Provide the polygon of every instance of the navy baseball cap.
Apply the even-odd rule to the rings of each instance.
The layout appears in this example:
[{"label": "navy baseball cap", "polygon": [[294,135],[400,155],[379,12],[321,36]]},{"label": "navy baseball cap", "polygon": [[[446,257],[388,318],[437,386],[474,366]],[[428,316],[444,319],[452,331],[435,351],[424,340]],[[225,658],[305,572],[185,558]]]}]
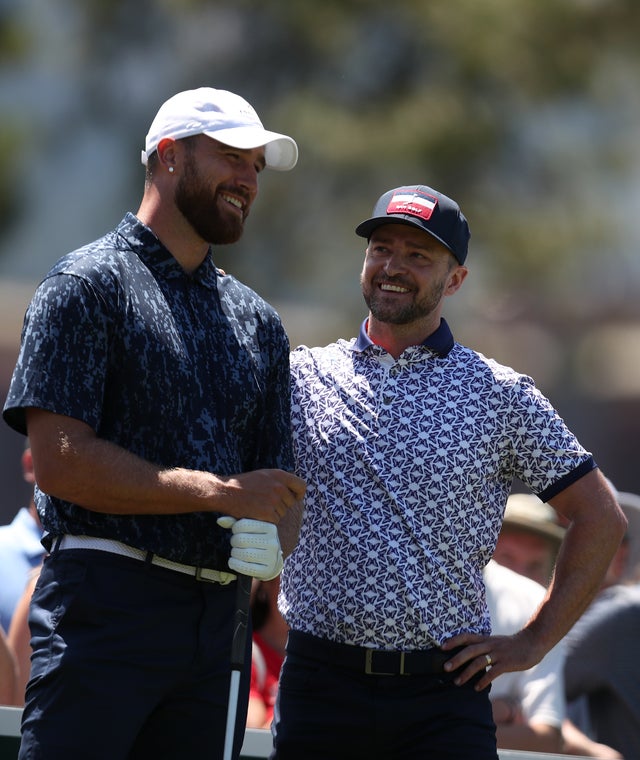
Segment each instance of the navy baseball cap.
[{"label": "navy baseball cap", "polygon": [[398,187],[387,192],[380,197],[374,208],[372,217],[359,224],[355,231],[357,235],[370,239],[372,233],[376,228],[386,224],[404,224],[416,227],[430,234],[446,247],[454,256],[460,265],[464,263],[467,256],[470,233],[467,221],[456,202],[439,192],[427,186],[419,185]]}]

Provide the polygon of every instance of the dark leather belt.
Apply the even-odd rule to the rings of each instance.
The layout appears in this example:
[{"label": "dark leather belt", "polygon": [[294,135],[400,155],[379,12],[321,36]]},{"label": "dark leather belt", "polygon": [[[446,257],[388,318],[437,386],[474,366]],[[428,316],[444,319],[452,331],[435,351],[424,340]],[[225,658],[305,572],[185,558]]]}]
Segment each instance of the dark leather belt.
[{"label": "dark leather belt", "polygon": [[287,647],[287,652],[295,656],[296,654],[322,662],[329,666],[347,669],[373,676],[414,675],[445,675],[444,665],[460,648],[445,652],[435,647],[424,650],[400,651],[380,650],[337,643],[298,631],[289,631]]}]

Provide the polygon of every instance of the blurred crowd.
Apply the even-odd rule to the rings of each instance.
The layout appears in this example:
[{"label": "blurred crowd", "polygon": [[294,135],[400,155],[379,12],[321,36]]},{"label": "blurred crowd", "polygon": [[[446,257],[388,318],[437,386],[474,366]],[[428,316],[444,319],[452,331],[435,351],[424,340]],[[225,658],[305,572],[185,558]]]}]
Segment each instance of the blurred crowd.
[{"label": "blurred crowd", "polygon": [[[527,671],[502,674],[494,681],[491,694],[499,748],[554,753],[607,759],[632,758],[640,743],[640,666],[634,652],[640,621],[640,495],[616,490],[618,501],[628,520],[628,531],[593,602],[570,632],[539,664]],[[566,529],[555,511],[531,494],[515,493],[509,498],[494,558],[485,569],[487,597],[494,634],[508,635],[520,630],[542,601],[553,579],[554,565]],[[45,552],[40,542],[42,531],[33,500],[19,508],[10,524],[0,527],[0,704],[22,706],[29,673],[30,655],[28,605]],[[279,577],[269,581],[254,580],[251,598],[253,629],[251,685],[247,727],[267,729],[271,724],[288,629],[277,607]],[[35,483],[29,446],[22,455],[23,478],[30,484]]]}]

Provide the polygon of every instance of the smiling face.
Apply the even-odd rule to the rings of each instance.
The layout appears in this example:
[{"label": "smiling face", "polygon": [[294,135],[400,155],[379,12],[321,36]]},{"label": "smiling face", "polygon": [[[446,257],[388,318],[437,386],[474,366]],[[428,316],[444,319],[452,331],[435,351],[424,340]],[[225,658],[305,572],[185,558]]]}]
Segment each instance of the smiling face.
[{"label": "smiling face", "polygon": [[392,325],[406,325],[425,322],[439,322],[443,299],[457,290],[466,274],[466,269],[459,265],[448,249],[427,233],[413,226],[390,223],[379,227],[371,233],[361,277],[362,292],[370,312],[370,318],[379,322]]},{"label": "smiling face", "polygon": [[264,148],[245,150],[230,147],[202,135],[185,140],[185,163],[175,190],[175,205],[201,239],[208,243],[218,245],[236,242],[242,234],[243,225],[258,190],[257,175],[265,167]]}]

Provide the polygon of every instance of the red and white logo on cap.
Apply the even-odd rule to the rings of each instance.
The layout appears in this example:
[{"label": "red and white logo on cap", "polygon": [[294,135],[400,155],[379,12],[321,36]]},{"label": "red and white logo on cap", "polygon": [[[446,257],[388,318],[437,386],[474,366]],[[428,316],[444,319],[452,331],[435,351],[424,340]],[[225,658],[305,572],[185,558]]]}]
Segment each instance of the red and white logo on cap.
[{"label": "red and white logo on cap", "polygon": [[409,214],[425,220],[429,220],[438,202],[436,197],[425,193],[417,192],[410,193],[400,192],[393,195],[386,211],[387,214]]}]

